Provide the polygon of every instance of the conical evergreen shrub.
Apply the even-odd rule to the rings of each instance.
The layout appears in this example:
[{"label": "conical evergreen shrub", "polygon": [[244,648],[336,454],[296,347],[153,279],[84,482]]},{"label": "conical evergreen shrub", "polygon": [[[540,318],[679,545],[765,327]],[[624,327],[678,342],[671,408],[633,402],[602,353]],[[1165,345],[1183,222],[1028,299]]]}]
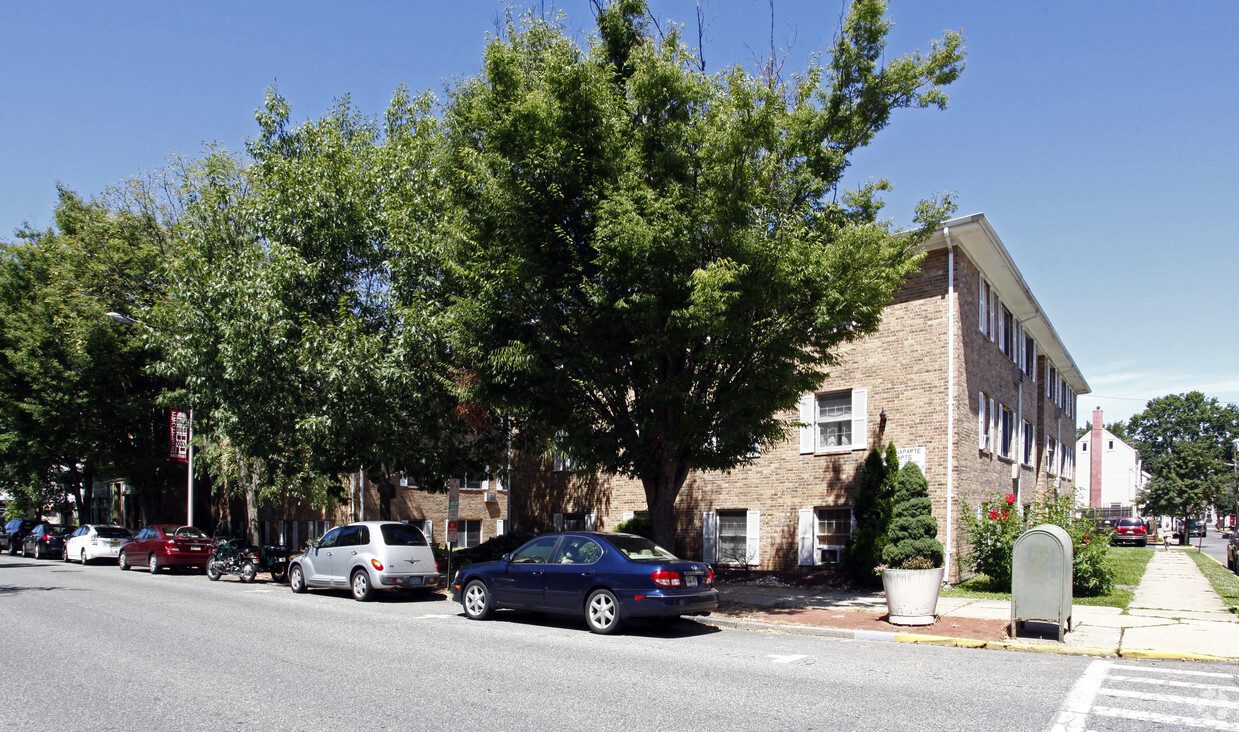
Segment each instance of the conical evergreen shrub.
[{"label": "conical evergreen shrub", "polygon": [[924,569],[940,567],[943,563],[943,546],[937,539],[937,524],[932,512],[932,504],[928,494],[928,484],[920,470],[915,464],[909,463],[900,470],[895,492],[893,513],[888,534],[889,542],[883,552],[883,562],[889,567],[895,569]]},{"label": "conical evergreen shrub", "polygon": [[883,552],[888,542],[887,536],[892,513],[892,503],[894,484],[898,469],[898,460],[896,447],[892,443],[887,446],[885,462],[876,447],[871,451],[865,462],[853,512],[856,528],[850,538],[843,560],[843,568],[852,579],[861,584],[873,584],[878,581],[872,570],[882,561]]}]

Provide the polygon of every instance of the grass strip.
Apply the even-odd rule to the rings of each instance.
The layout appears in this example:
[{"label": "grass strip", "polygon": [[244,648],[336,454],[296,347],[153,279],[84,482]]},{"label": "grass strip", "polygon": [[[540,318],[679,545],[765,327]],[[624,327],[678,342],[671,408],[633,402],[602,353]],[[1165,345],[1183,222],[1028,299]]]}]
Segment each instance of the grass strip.
[{"label": "grass strip", "polygon": [[1239,576],[1211,557],[1197,551],[1186,551],[1197,565],[1232,613],[1239,609]]},{"label": "grass strip", "polygon": [[[1114,607],[1126,609],[1133,597],[1135,587],[1143,576],[1154,550],[1149,548],[1123,547],[1110,547],[1106,556],[1113,573],[1113,589],[1107,594],[1090,597],[1073,596],[1073,603],[1081,605]],[[960,583],[942,590],[941,596],[975,599],[1011,600],[1011,593],[995,589],[989,577],[979,574]],[[1239,605],[1239,596],[1235,600]]]}]

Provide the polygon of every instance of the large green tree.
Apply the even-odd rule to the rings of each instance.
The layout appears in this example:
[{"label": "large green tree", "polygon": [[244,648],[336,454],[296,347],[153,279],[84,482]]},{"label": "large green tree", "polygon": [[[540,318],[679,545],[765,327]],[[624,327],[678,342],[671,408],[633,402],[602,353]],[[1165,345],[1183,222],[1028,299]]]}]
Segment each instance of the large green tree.
[{"label": "large green tree", "polygon": [[449,158],[445,173],[455,217],[450,220],[446,272],[457,351],[471,360],[473,394],[518,419],[522,436],[553,439],[582,468],[632,476],[643,483],[657,541],[674,541],[674,503],[690,471],[727,469],[750,460],[755,446],[783,440],[790,425],[778,416],[821,382],[841,345],[876,330],[884,308],[919,262],[917,247],[952,210],[948,201],[925,202],[916,209],[914,231],[900,232],[880,217],[882,179],[846,192],[839,187],[853,152],[869,144],[898,108],[946,107],[945,88],[963,67],[961,38],[950,33],[927,53],[887,57],[885,3],[869,0],[853,2],[826,60],[789,79],[780,78],[776,59],[754,73],[737,67],[710,74],[676,28],[656,31],[643,0],[618,0],[598,9],[598,34],[580,46],[560,22],[531,17],[513,21],[486,47],[482,72],[455,88],[445,113]]},{"label": "large green tree", "polygon": [[390,518],[392,498],[402,475],[431,490],[493,458],[497,423],[463,406],[456,394],[460,374],[427,301],[427,232],[440,211],[433,165],[440,141],[429,98],[412,99],[399,89],[382,124],[359,113],[344,99],[325,117],[293,126],[288,103],[273,90],[257,116],[261,134],[248,144],[246,159],[216,151],[186,170],[175,256],[168,261],[174,294],[157,316],[171,371],[188,381],[191,401],[199,405],[214,447],[209,465],[247,496],[253,532],[258,502],[295,494],[320,505],[341,475],[363,468],[379,488],[381,516]]},{"label": "large green tree", "polygon": [[25,497],[24,504],[34,511],[68,503],[62,498],[71,495],[82,522],[88,520],[94,477],[98,472],[125,477],[145,493],[162,489],[169,481],[167,422],[157,400],[165,385],[148,368],[159,356],[141,338],[104,316],[107,311],[151,304],[162,295],[162,282],[153,274],[167,238],[162,224],[146,215],[101,201],[86,202],[69,190],[61,189],[53,229],[19,232],[18,241],[4,245],[0,262],[0,473],[6,486]]},{"label": "large green tree", "polygon": [[[1239,436],[1239,408],[1221,403],[1215,398],[1207,398],[1202,392],[1192,392],[1161,397],[1149,401],[1144,411],[1132,417],[1128,423],[1129,432],[1152,478],[1139,498],[1146,514],[1178,517],[1185,522],[1200,515],[1207,508],[1224,502],[1233,494],[1235,474],[1231,463],[1235,460],[1233,444]],[[1186,543],[1188,533],[1184,530],[1180,540]],[[1234,510],[1233,499],[1227,510]]]}]

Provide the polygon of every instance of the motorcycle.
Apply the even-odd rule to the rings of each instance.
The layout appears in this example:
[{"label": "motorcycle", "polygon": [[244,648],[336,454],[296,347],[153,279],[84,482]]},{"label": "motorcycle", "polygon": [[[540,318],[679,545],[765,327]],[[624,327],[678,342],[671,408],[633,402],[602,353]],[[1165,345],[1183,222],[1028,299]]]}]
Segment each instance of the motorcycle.
[{"label": "motorcycle", "polygon": [[242,539],[222,539],[217,540],[206,565],[206,575],[212,581],[217,581],[224,574],[236,574],[242,582],[247,583],[253,580],[258,570],[260,555],[256,548],[250,546]]}]

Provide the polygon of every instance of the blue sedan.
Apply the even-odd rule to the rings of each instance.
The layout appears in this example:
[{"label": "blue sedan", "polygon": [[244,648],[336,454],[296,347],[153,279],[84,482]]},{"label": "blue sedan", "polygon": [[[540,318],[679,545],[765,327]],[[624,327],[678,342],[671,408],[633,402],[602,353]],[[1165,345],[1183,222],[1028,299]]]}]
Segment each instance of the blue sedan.
[{"label": "blue sedan", "polygon": [[572,615],[583,614],[590,631],[606,634],[615,633],[628,618],[673,618],[688,614],[704,615],[716,610],[718,599],[713,570],[706,563],[683,561],[645,537],[633,535],[587,532],[553,533],[537,537],[499,561],[474,564],[459,570],[452,585],[453,600],[461,602],[466,616],[477,621],[490,617],[497,608],[509,608]]}]

